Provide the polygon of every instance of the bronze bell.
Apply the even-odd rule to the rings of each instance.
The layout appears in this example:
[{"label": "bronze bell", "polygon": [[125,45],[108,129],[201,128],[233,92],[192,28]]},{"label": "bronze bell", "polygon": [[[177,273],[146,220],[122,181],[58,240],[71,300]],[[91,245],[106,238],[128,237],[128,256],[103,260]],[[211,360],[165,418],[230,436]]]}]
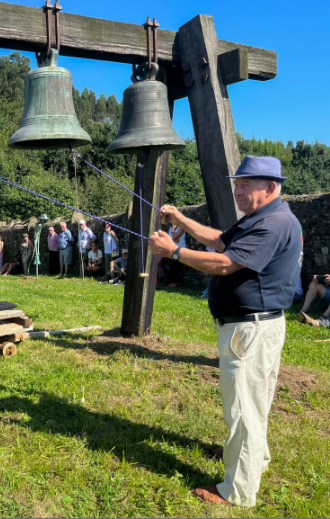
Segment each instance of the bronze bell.
[{"label": "bronze bell", "polygon": [[123,111],[120,128],[117,136],[107,149],[112,153],[123,154],[134,154],[142,151],[147,152],[152,147],[160,151],[175,149],[185,146],[184,140],[177,135],[172,125],[168,101],[167,87],[161,82],[156,80],[155,78],[159,68],[157,64],[151,62],[151,70],[148,69],[148,63],[138,66],[132,77],[134,84],[129,86],[124,92],[123,101]]},{"label": "bronze bell", "polygon": [[72,95],[72,75],[67,69],[57,67],[58,51],[52,48],[48,57],[45,52],[37,56],[39,68],[29,72],[25,78],[25,103],[23,115],[18,129],[8,142],[8,146],[19,149],[47,149],[74,148],[91,143],[91,138],[81,127],[76,116]]}]

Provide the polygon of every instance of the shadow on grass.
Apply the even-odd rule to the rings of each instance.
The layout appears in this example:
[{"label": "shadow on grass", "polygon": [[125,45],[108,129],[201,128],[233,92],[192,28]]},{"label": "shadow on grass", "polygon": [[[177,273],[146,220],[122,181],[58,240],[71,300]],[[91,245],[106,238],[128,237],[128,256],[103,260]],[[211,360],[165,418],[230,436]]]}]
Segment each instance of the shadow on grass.
[{"label": "shadow on grass", "polygon": [[43,392],[33,394],[41,395],[38,403],[34,403],[26,396],[12,396],[0,399],[0,413],[23,413],[29,416],[29,421],[21,421],[13,416],[3,415],[0,419],[3,423],[15,424],[33,431],[43,432],[56,435],[60,434],[68,437],[81,438],[90,450],[112,452],[120,462],[124,457],[126,462],[137,464],[153,472],[173,477],[178,471],[192,487],[202,484],[207,485],[214,482],[212,478],[199,469],[179,459],[172,453],[166,452],[165,441],[169,445],[167,450],[172,450],[173,444],[183,447],[197,445],[209,452],[213,446],[201,443],[194,439],[167,431],[160,427],[136,423],[112,414],[108,414],[93,412],[80,405],[75,405],[62,398]]},{"label": "shadow on grass", "polygon": [[[219,364],[218,358],[211,358],[201,355],[192,355],[178,354],[167,352],[130,342],[126,342],[124,338],[121,340],[120,328],[115,328],[105,332],[101,335],[97,336],[88,342],[88,348],[100,355],[105,355],[110,356],[119,351],[127,351],[133,355],[143,359],[166,360],[176,363],[183,363],[203,365],[217,368]],[[66,334],[66,336],[60,336],[56,339],[51,337],[47,337],[47,343],[52,343],[59,347],[70,349],[82,350],[86,348],[86,344],[73,340],[76,339],[86,339],[86,335],[80,334]],[[112,338],[108,343],[104,339],[107,337]],[[101,341],[96,340],[100,337]],[[168,348],[173,351],[174,348]],[[113,338],[118,339],[113,341]],[[152,345],[152,338],[150,341]]]}]

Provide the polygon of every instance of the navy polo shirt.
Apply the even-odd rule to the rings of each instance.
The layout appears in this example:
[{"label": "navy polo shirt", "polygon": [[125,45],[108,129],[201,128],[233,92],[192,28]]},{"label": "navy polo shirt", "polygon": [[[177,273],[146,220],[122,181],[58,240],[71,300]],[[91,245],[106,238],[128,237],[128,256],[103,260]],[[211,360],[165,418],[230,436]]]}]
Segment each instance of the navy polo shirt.
[{"label": "navy polo shirt", "polygon": [[221,234],[221,239],[225,246],[223,253],[237,263],[245,267],[230,275],[224,276],[211,276],[209,286],[208,297],[210,310],[214,318],[237,316],[257,312],[265,312],[286,309],[291,305],[300,274],[302,259],[301,225],[297,219],[290,210],[288,204],[277,198],[250,215],[244,217],[228,230]]}]

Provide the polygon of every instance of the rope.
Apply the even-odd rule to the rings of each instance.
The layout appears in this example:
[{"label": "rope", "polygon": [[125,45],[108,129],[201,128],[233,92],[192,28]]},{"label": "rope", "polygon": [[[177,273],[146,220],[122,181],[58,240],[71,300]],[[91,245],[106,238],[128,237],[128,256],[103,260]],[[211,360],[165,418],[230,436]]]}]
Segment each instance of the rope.
[{"label": "rope", "polygon": [[138,198],[159,212],[160,212],[160,209],[142,197],[141,194],[139,195],[129,188],[114,178],[104,172],[86,160],[81,157],[77,152],[76,155],[79,158],[88,165],[106,177],[114,182],[118,185],[123,188],[134,196]]},{"label": "rope", "polygon": [[143,275],[145,273],[144,260],[144,250],[142,234],[143,230],[143,211],[142,200],[143,202],[142,195],[142,174],[144,166],[143,164],[137,164],[140,169],[139,179],[140,205],[140,222],[141,242],[141,253],[142,267],[142,271]]},{"label": "rope", "polygon": [[78,212],[88,217],[99,221],[105,223],[109,224],[116,228],[142,238],[149,241],[149,238],[130,230],[113,223],[109,222],[103,218],[92,215],[86,212],[76,208],[64,203],[58,201],[54,199],[38,193],[34,191],[7,180],[0,177],[0,181],[29,193],[44,199],[52,202],[56,204],[67,208],[73,211]]}]

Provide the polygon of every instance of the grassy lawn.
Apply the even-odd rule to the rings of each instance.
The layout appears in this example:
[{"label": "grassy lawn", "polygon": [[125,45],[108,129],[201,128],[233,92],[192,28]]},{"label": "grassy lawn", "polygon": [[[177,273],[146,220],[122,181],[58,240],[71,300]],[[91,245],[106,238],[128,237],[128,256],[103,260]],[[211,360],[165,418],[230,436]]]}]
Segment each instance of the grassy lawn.
[{"label": "grassy lawn", "polygon": [[329,396],[330,344],[330,329],[314,329],[295,321],[295,307],[287,315],[287,336],[278,388],[269,423],[269,442],[273,458],[270,468],[263,476],[257,507],[250,509],[210,505],[199,502],[191,493],[193,488],[221,481],[224,476],[224,466],[211,457],[212,448],[223,443],[227,431],[222,419],[221,396],[218,386],[216,335],[206,302],[195,291],[157,290],[152,333],[149,337],[126,339],[119,335],[124,286],[101,286],[93,280],[61,279],[42,277],[37,280],[9,277],[0,279],[1,299],[16,303],[33,321],[36,330],[51,330],[101,325],[105,331],[87,335],[75,334],[25,341],[18,345],[18,354],[6,360],[0,358],[0,476],[1,480],[0,517],[51,517],[330,517],[330,471],[330,400]]}]

